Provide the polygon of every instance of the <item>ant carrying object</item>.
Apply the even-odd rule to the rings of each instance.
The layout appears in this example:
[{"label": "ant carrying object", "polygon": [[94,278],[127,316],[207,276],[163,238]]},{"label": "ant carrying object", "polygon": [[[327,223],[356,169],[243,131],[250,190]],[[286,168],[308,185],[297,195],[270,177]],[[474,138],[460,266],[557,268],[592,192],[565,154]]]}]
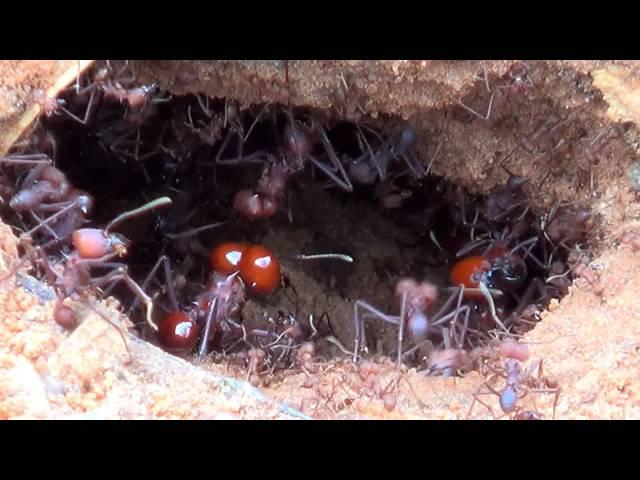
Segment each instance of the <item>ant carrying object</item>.
[{"label": "ant carrying object", "polygon": [[[167,349],[177,351],[187,351],[194,348],[201,333],[197,357],[199,361],[206,357],[208,344],[218,331],[241,330],[245,339],[248,334],[270,337],[273,332],[256,329],[247,332],[244,326],[232,320],[233,315],[237,313],[245,301],[247,292],[262,296],[272,294],[283,282],[279,258],[263,245],[251,245],[240,242],[228,242],[219,245],[211,250],[209,258],[212,271],[203,292],[185,309],[180,309],[171,279],[171,269],[166,257],[161,258],[149,275],[155,275],[155,271],[162,262],[165,267],[167,290],[171,305],[171,313],[160,322],[158,334],[160,342]],[[318,255],[297,255],[292,258],[303,260],[311,260],[321,258],[337,258],[347,261],[353,261],[350,257],[338,254],[320,254]],[[291,333],[295,331],[293,326],[284,331]],[[276,344],[282,335],[276,335]]]},{"label": "ant carrying object", "polygon": [[[124,281],[131,291],[145,303],[147,310],[146,319],[153,329],[157,328],[152,321],[153,305],[151,300],[134,280],[128,275],[126,265],[111,261],[126,255],[130,242],[120,234],[112,233],[112,229],[124,221],[136,217],[153,209],[171,205],[171,198],[161,197],[133,210],[122,213],[110,222],[104,229],[94,228],[83,228],[75,230],[71,236],[73,251],[65,257],[59,268],[52,266],[42,247],[35,247],[46,278],[56,291],[58,299],[54,308],[54,320],[65,328],[73,328],[76,322],[74,312],[68,307],[63,305],[63,301],[74,294]],[[97,277],[92,277],[92,269],[111,269],[110,273]]]}]

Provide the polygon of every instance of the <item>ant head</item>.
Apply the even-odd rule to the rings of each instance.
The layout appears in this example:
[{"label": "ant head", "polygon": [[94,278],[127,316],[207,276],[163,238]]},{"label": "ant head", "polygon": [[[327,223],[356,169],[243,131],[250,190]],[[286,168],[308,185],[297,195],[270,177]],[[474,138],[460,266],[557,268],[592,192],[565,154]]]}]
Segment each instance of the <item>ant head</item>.
[{"label": "ant head", "polygon": [[527,345],[519,343],[512,339],[507,338],[501,343],[499,347],[499,352],[500,356],[513,359],[524,362],[529,359],[530,353]]},{"label": "ant head", "polygon": [[520,289],[527,279],[527,268],[525,263],[520,256],[514,253],[507,253],[492,260],[492,268],[489,273],[490,283],[496,288],[505,292]]},{"label": "ant head", "polygon": [[250,190],[245,189],[237,192],[233,199],[233,208],[242,216],[248,220],[254,220],[258,218],[273,216],[277,211],[277,202],[272,198],[258,194]]},{"label": "ant head", "polygon": [[121,257],[126,255],[129,247],[131,243],[127,238],[119,234],[115,233],[111,233],[109,236],[109,241],[114,252],[115,252]]},{"label": "ant head", "polygon": [[97,82],[102,82],[106,80],[108,78],[109,74],[109,68],[107,67],[103,67],[96,71],[94,75],[94,81]]},{"label": "ant head", "polygon": [[89,194],[83,193],[78,196],[76,200],[78,206],[82,212],[86,215],[90,215],[93,209],[94,204],[94,200]]},{"label": "ant head", "polygon": [[104,230],[95,228],[83,228],[74,231],[72,235],[72,243],[81,258],[99,258],[109,254],[115,253],[119,256],[125,256],[130,242],[124,237],[116,233],[107,234]]},{"label": "ant head", "polygon": [[434,303],[439,295],[437,289],[433,284],[426,282],[418,283],[411,279],[406,278],[399,281],[396,288],[396,295],[400,298],[406,295],[408,305],[414,309],[420,310],[424,311]]}]

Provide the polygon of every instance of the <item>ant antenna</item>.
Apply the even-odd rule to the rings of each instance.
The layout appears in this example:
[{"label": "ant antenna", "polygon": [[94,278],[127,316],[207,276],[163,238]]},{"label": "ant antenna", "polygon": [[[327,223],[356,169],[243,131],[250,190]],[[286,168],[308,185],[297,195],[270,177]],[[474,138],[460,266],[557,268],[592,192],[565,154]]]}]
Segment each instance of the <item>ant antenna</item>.
[{"label": "ant antenna", "polygon": [[506,333],[509,335],[511,334],[509,331],[497,315],[495,305],[491,294],[487,286],[482,282],[479,283],[479,288],[481,292],[487,301],[489,307],[490,313],[495,323],[501,327],[504,331]]},{"label": "ant antenna", "polygon": [[331,259],[340,260],[349,263],[353,263],[354,259],[350,256],[345,254],[331,253],[325,254],[308,254],[310,255],[304,254],[294,255],[292,258],[299,260],[308,260],[327,259]]},{"label": "ant antenna", "polygon": [[131,218],[137,216],[155,208],[164,206],[168,206],[172,204],[172,199],[166,196],[164,196],[157,199],[147,203],[137,208],[123,213],[119,215],[110,222],[105,229],[105,233],[108,234],[110,230],[118,224]]}]

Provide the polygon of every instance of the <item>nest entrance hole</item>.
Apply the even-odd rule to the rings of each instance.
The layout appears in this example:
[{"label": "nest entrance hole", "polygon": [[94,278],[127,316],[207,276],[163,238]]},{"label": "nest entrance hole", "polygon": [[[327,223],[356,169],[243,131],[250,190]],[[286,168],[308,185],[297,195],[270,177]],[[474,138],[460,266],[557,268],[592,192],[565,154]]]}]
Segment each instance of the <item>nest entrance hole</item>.
[{"label": "nest entrance hole", "polygon": [[[533,328],[550,299],[564,296],[570,283],[571,255],[587,235],[579,218],[581,212],[569,209],[541,212],[530,200],[531,185],[518,176],[511,176],[508,183],[485,195],[473,195],[445,178],[429,174],[416,178],[415,159],[425,168],[430,159],[401,157],[400,140],[410,126],[397,117],[363,118],[357,123],[338,118],[332,113],[272,104],[242,108],[230,99],[212,99],[197,95],[172,96],[150,85],[140,106],[97,87],[86,125],[77,120],[85,117],[90,97],[70,89],[60,96],[76,119],[61,110],[41,120],[17,152],[47,152],[73,185],[92,194],[97,205],[86,225],[103,226],[120,213],[163,195],[173,198],[171,209],[151,213],[122,224],[118,230],[133,242],[125,261],[133,278],[141,284],[161,254],[170,258],[179,304],[187,307],[203,289],[209,275],[208,256],[210,249],[225,240],[264,244],[280,256],[290,285],[268,297],[250,296],[234,321],[245,329],[212,340],[210,349],[245,361],[248,348],[263,349],[284,367],[296,363],[292,356],[269,351],[273,337],[240,338],[252,329],[274,333],[290,347],[312,340],[317,356],[342,355],[353,348],[353,302],[363,300],[390,315],[398,315],[400,307],[395,291],[398,281],[405,278],[431,283],[440,289],[438,303],[427,310],[427,316],[446,300],[452,290],[451,270],[461,259],[495,252],[497,247],[518,255],[526,271],[517,282],[509,283],[508,272],[500,271],[502,295],[496,300],[497,314],[517,334]],[[311,154],[331,168],[331,157],[319,137],[322,128],[354,187],[349,193],[310,162],[289,179],[275,216],[247,222],[233,207],[233,195],[241,189],[254,189],[269,162],[280,159],[287,148],[285,131],[292,123],[306,129],[315,140]],[[464,349],[486,344],[489,331],[497,329],[483,298],[463,298],[471,311]],[[370,317],[365,323],[368,352],[395,356],[397,326]],[[168,312],[165,279],[159,275],[146,290],[158,304],[156,323]],[[431,351],[445,345],[441,330],[428,333],[429,342],[407,362],[423,365]],[[354,263],[333,259],[301,261],[295,255],[337,253],[352,256]],[[155,334],[146,327],[141,311],[132,314],[140,334],[155,343]],[[111,291],[127,308],[134,296],[119,285]],[[373,161],[386,149],[390,152],[382,179]],[[237,158],[239,154],[256,161],[220,164],[215,160]],[[294,322],[301,328],[297,338],[281,334]],[[83,79],[85,85],[96,84],[97,68]],[[67,245],[47,254],[59,258],[71,247]],[[136,83],[119,82],[118,87],[132,92]],[[552,222],[563,215],[568,232]],[[22,215],[23,228],[34,226],[33,220]],[[198,228],[223,222],[216,227],[189,234]],[[532,291],[532,283],[544,288]],[[20,175],[13,183],[19,189]]]}]

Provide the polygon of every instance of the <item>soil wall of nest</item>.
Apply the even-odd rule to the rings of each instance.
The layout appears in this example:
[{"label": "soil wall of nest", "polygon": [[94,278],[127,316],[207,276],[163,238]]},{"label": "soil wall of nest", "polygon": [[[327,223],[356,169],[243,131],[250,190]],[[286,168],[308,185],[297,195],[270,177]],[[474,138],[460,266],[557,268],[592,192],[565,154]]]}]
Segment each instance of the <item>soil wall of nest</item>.
[{"label": "soil wall of nest", "polygon": [[[74,203],[88,190],[99,206],[93,220],[102,227],[121,212],[181,188],[189,194],[186,203],[165,216],[159,210],[121,229],[134,244],[146,246],[133,251],[129,270],[139,283],[160,253],[178,262],[183,280],[178,300],[184,306],[206,280],[206,268],[184,258],[204,259],[210,246],[234,239],[262,244],[279,254],[288,285],[266,300],[251,295],[243,309],[243,331],[266,332],[269,322],[279,328],[273,346],[297,327],[304,342],[281,344],[281,364],[265,362],[265,341],[258,348],[236,349],[233,342],[208,345],[215,355],[196,365],[192,356],[164,353],[152,329],[145,330],[144,308],[125,315],[132,297],[124,291],[102,301],[68,298],[63,305],[74,310],[79,325],[69,332],[60,326],[58,295],[38,272],[17,264],[26,247],[15,238],[21,231],[3,224],[0,347],[0,418],[640,418],[638,374],[640,343],[636,294],[640,285],[640,233],[638,145],[638,62],[256,61],[132,61],[135,86],[143,86],[168,121],[184,123],[185,136],[165,141],[161,119],[141,130],[168,158],[187,156],[205,165],[214,152],[233,157],[238,141],[218,150],[227,128],[229,103],[256,125],[246,154],[274,147],[266,117],[274,110],[272,124],[285,151],[296,126],[326,125],[328,142],[342,159],[372,148],[367,165],[332,170],[326,148],[309,151],[321,160],[287,182],[286,194],[279,189],[273,167],[223,166],[216,175],[217,191],[209,200],[191,169],[165,190],[169,170],[148,161],[137,171],[98,169],[92,134],[76,124],[87,105],[63,92],[85,71],[100,71],[104,62],[0,62],[0,146],[13,156],[35,137],[73,184]],[[394,287],[400,278],[429,279],[444,287],[458,251],[469,249],[467,241],[455,246],[442,222],[455,224],[460,205],[470,209],[465,221],[491,224],[490,234],[471,233],[470,239],[513,247],[516,220],[526,220],[524,238],[536,234],[535,250],[513,250],[525,259],[529,273],[539,267],[526,257],[535,256],[545,265],[536,272],[554,293],[533,314],[514,300],[504,308],[530,315],[516,338],[527,352],[514,346],[456,329],[430,341],[422,364],[417,355],[396,365],[396,326],[393,321],[367,320],[368,349],[357,364],[352,361],[354,300],[360,299],[391,316],[400,313]],[[117,140],[122,115],[135,115],[133,90],[123,78],[106,77],[97,89],[117,97],[123,84],[130,89],[109,106],[101,105],[100,143]],[[154,240],[155,231],[174,236],[218,220],[225,221],[179,248]],[[259,185],[260,207],[233,203],[234,192]],[[268,209],[265,199],[277,199],[278,215],[255,222],[236,222],[233,215],[260,216]],[[388,146],[398,159],[389,163],[395,181],[382,183],[380,154]],[[25,180],[3,167],[11,181],[3,186],[2,197],[6,205]],[[299,256],[333,252],[359,260],[352,264],[338,259],[302,262]],[[69,124],[55,122],[62,106],[78,118]],[[439,364],[460,367],[456,375],[433,375]],[[149,294],[166,302],[166,288],[151,284]],[[407,131],[416,136],[408,156],[401,147]],[[40,128],[44,125],[57,141],[55,155]],[[575,236],[559,233],[558,212]],[[545,248],[563,241],[564,245],[551,260]],[[191,202],[207,205],[209,214],[193,213]],[[517,409],[506,408],[511,381]],[[99,187],[121,176],[120,190]],[[408,334],[413,334],[419,317],[408,315]],[[144,157],[146,143],[137,142],[135,160]],[[187,133],[198,131],[197,155]],[[353,194],[343,182],[360,183]],[[61,223],[50,222],[53,230],[67,231]],[[224,128],[214,128],[215,118],[224,119]],[[426,167],[427,179],[412,177]]]}]

